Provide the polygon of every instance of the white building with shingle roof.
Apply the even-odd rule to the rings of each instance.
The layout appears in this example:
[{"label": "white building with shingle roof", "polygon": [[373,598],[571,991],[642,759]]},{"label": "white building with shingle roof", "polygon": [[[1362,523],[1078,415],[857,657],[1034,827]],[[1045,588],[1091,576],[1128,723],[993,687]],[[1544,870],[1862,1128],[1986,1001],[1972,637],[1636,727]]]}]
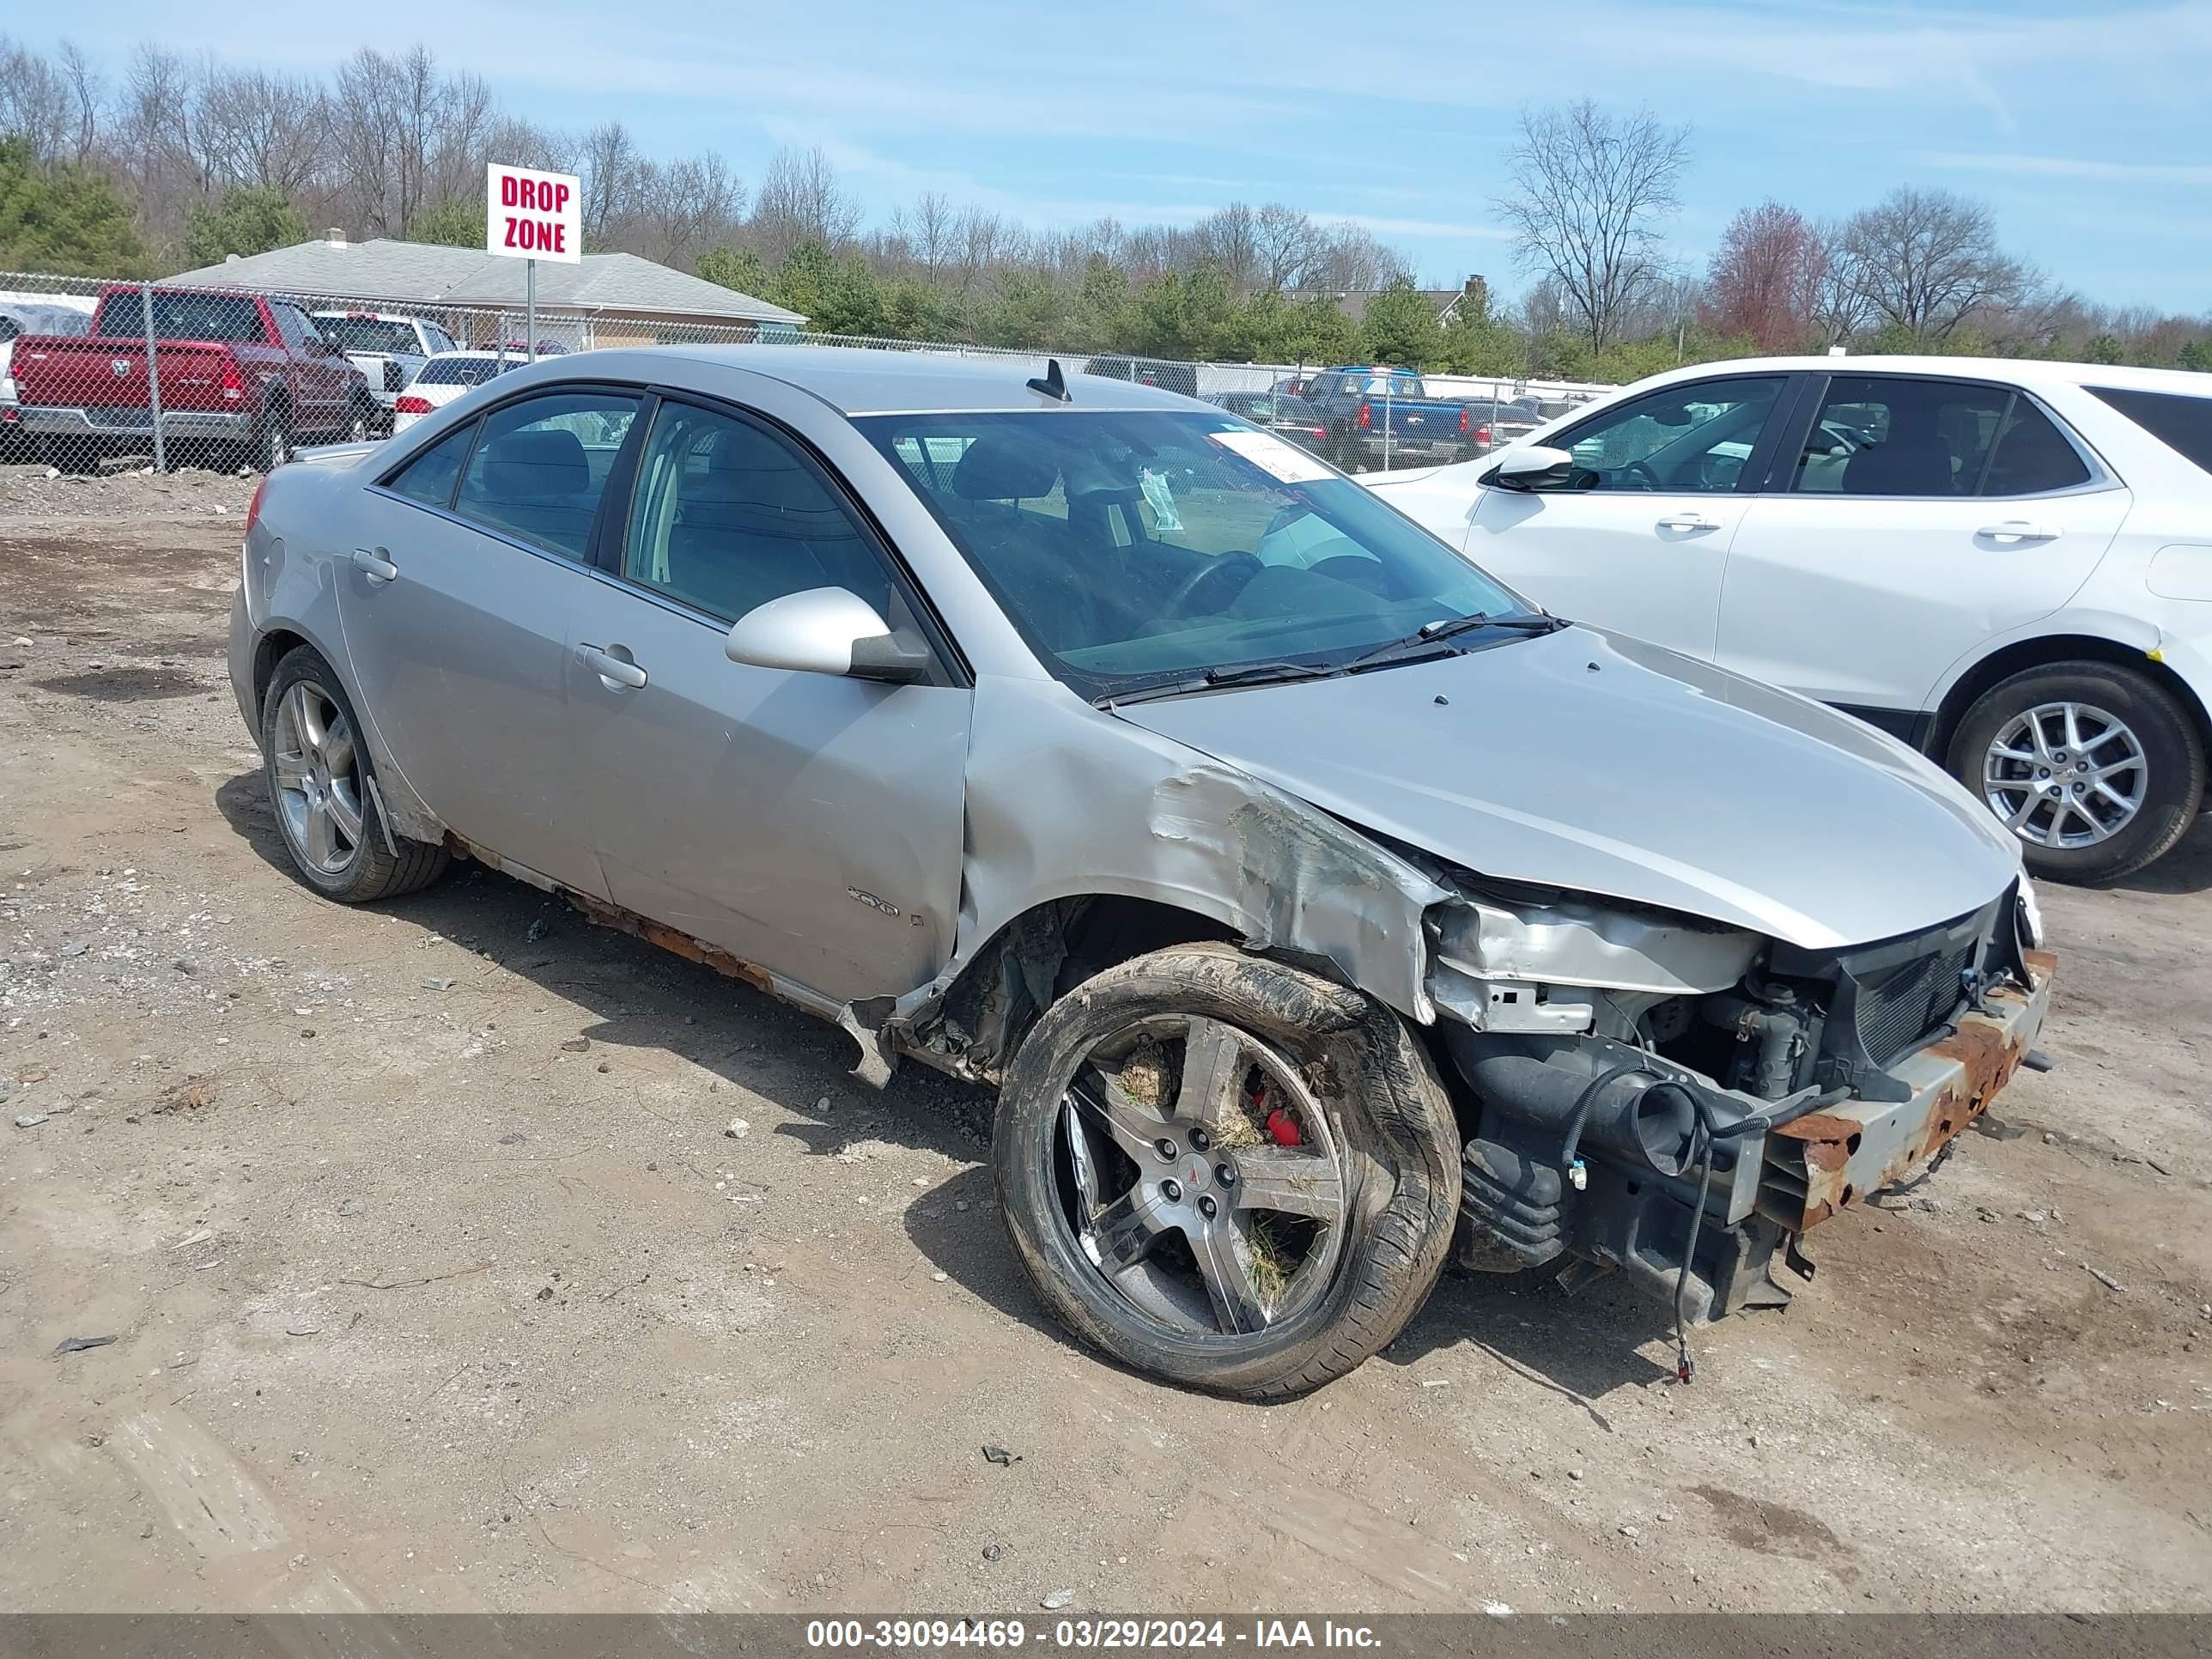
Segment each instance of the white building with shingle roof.
[{"label": "white building with shingle roof", "polygon": [[[232,287],[283,293],[337,305],[439,315],[464,343],[492,344],[495,335],[519,335],[526,297],[526,261],[473,249],[378,239],[356,243],[335,230],[324,238],[183,273],[167,280],[179,286]],[[586,253],[576,263],[540,262],[536,276],[541,334],[575,348],[737,337],[723,331],[751,329],[759,337],[787,338],[806,320],[799,313],[627,252]]]}]

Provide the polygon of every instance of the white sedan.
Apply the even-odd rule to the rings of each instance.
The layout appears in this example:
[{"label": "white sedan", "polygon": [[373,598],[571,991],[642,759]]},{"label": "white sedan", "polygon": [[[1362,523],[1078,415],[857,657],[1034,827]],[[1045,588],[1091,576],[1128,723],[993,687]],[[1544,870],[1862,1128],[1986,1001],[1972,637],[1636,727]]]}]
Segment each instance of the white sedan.
[{"label": "white sedan", "polygon": [[1825,357],[1712,363],[1646,380],[1476,462],[1364,481],[1489,571],[1564,616],[1652,641],[1847,709],[1936,757],[2015,831],[2032,871],[2065,880],[2115,880],[2161,856],[2204,809],[2212,699],[2212,375],[2087,365],[1966,358]]},{"label": "white sedan", "polygon": [[528,358],[518,353],[481,349],[456,349],[439,353],[427,359],[393,403],[393,431],[404,430],[417,420],[449,404],[475,386],[488,382],[501,374],[523,366]]}]

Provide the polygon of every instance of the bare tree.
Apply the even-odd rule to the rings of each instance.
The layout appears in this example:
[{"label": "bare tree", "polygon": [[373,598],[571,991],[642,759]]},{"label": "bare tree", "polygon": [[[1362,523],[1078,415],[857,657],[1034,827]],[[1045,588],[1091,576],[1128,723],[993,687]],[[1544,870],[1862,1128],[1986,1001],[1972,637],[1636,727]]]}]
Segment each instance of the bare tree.
[{"label": "bare tree", "polygon": [[322,89],[311,81],[258,70],[216,70],[204,82],[198,100],[207,147],[225,185],[275,190],[298,200],[315,195],[327,172],[331,151],[331,116]]},{"label": "bare tree", "polygon": [[586,247],[605,245],[613,236],[617,224],[632,210],[635,201],[637,174],[643,160],[625,124],[613,119],[593,128],[584,136],[577,160],[581,192],[581,229]]},{"label": "bare tree", "polygon": [[38,162],[82,161],[89,155],[96,137],[101,90],[98,78],[77,48],[64,41],[58,62],[51,63],[29,48],[0,34],[0,132],[22,138]]},{"label": "bare tree", "polygon": [[934,282],[953,252],[955,214],[951,203],[941,191],[926,191],[917,197],[910,208],[894,211],[893,229],[906,239],[909,256],[926,277]]},{"label": "bare tree", "polygon": [[1200,219],[1189,234],[1191,263],[1211,262],[1223,272],[1234,293],[1247,294],[1259,284],[1261,262],[1256,215],[1247,204],[1233,203]]},{"label": "bare tree", "polygon": [[751,236],[764,261],[775,265],[802,241],[815,240],[835,249],[849,239],[859,221],[860,210],[844,189],[825,153],[818,146],[801,151],[786,146],[773,155],[762,178],[750,223]]},{"label": "bare tree", "polygon": [[1875,313],[1863,291],[1843,224],[1826,221],[1814,226],[1814,239],[1805,250],[1796,309],[1809,320],[1814,343],[1822,348],[1845,343],[1865,330]]},{"label": "bare tree", "polygon": [[1309,281],[1325,239],[1310,215],[1277,202],[1261,206],[1254,216],[1252,227],[1259,280],[1269,289],[1279,292],[1303,287]]},{"label": "bare tree", "polygon": [[1688,129],[1663,124],[1646,108],[1615,118],[1587,98],[1563,106],[1522,113],[1520,139],[1504,159],[1512,186],[1495,206],[1514,233],[1522,264],[1553,281],[1596,351],[1617,338],[1621,315],[1661,275],[1661,225],[1679,205],[1679,182],[1688,156]]},{"label": "bare tree", "polygon": [[1808,265],[1823,257],[1815,228],[1799,211],[1770,198],[1756,207],[1740,210],[1724,230],[1707,273],[1705,320],[1717,333],[1726,337],[1747,335],[1761,352],[1779,353],[1802,349],[1814,331],[1808,307]]},{"label": "bare tree", "polygon": [[1854,215],[1844,227],[1842,246],[1861,296],[1884,321],[1909,332],[1916,341],[1931,342],[1948,337],[1976,308],[2013,303],[2030,285],[2022,267],[1999,251],[1992,217],[1985,205],[1941,191],[1905,187],[1893,190],[1879,204]]},{"label": "bare tree", "polygon": [[1317,228],[1317,244],[1307,273],[1307,284],[1328,294],[1380,291],[1401,276],[1409,279],[1413,274],[1403,256],[1358,226],[1341,223]]},{"label": "bare tree", "polygon": [[690,264],[699,254],[726,240],[743,212],[745,190],[720,155],[707,151],[694,158],[664,163],[646,163],[642,170],[635,235],[623,242],[624,248],[660,263]]}]

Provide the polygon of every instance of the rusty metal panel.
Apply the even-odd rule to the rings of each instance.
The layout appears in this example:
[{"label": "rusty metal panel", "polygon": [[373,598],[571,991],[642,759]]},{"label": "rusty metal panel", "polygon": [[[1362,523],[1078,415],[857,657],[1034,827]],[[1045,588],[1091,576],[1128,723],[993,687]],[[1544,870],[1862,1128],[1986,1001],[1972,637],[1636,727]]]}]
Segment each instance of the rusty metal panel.
[{"label": "rusty metal panel", "polygon": [[2048,951],[2032,951],[2027,959],[2035,983],[2032,993],[2005,987],[1988,995],[1988,1012],[1962,1015],[1957,1031],[1893,1066],[1890,1072],[1915,1091],[1910,1100],[1894,1103],[1853,1100],[1777,1128],[1767,1140],[1758,1212],[1793,1231],[1802,1231],[1877,1191],[1914,1176],[1978,1118],[2009,1079],[2039,1031],[2046,1012],[2057,960]]}]

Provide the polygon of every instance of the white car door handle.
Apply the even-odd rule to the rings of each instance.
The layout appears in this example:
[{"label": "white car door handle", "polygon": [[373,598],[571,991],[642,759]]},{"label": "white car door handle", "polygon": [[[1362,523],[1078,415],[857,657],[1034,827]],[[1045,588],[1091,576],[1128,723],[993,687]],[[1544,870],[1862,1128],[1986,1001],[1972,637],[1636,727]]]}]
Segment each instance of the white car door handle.
[{"label": "white car door handle", "polygon": [[2033,521],[2011,520],[1982,526],[1976,533],[1979,537],[2007,546],[2033,541],[2048,541],[2058,538],[2062,532],[2057,527]]},{"label": "white car door handle", "polygon": [[1656,521],[1656,529],[1676,531],[1692,531],[1720,528],[1719,520],[1700,514],[1689,512],[1672,514]]},{"label": "white car door handle", "polygon": [[352,562],[355,568],[368,576],[372,585],[382,585],[396,580],[399,574],[398,566],[386,556],[383,549],[356,549],[352,555]]},{"label": "white car door handle", "polygon": [[596,646],[583,643],[578,647],[579,659],[613,688],[639,689],[647,685],[648,678],[646,670],[626,658],[616,656]]}]

